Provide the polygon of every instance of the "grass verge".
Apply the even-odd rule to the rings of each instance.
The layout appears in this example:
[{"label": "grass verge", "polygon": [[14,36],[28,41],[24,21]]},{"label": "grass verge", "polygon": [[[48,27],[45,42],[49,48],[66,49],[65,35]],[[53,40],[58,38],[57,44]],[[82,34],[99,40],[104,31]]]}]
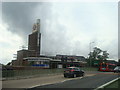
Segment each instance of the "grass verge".
[{"label": "grass verge", "polygon": [[119,79],[114,82],[104,87],[105,89],[112,88],[120,88],[119,84],[120,86],[120,79]]}]

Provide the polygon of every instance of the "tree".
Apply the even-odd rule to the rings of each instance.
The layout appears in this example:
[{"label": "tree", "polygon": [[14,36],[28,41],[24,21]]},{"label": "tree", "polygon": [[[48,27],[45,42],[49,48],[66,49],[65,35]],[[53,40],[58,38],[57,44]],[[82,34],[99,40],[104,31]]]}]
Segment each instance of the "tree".
[{"label": "tree", "polygon": [[90,66],[94,66],[92,65],[93,63],[92,62],[96,60],[97,60],[98,56],[102,51],[100,48],[94,47],[96,48],[92,48],[94,49],[92,53],[91,51],[89,54],[89,61],[88,62]]},{"label": "tree", "polygon": [[103,56],[102,55],[98,55],[97,60],[101,60],[102,61],[103,60]]},{"label": "tree", "polygon": [[106,52],[108,51],[103,51],[103,60],[106,60],[108,58],[110,57],[108,57],[109,53]]},{"label": "tree", "polygon": [[96,60],[98,56],[102,51],[100,48],[95,47],[92,53],[91,51],[90,53],[89,56],[90,54],[89,58],[91,58],[95,60]]},{"label": "tree", "polygon": [[91,51],[89,54],[89,62],[87,62],[91,65],[92,62],[96,60],[100,60],[101,63],[103,60],[107,60],[109,53],[106,52],[108,51],[103,51],[99,48],[95,47],[92,53]]}]

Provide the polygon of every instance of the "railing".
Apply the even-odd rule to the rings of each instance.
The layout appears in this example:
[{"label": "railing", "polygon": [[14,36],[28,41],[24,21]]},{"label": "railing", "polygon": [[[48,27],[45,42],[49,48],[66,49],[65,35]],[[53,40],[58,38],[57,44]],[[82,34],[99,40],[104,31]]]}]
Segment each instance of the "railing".
[{"label": "railing", "polygon": [[31,70],[3,70],[2,73],[2,77],[8,78],[11,77],[24,77],[35,76],[39,76],[51,74],[56,74],[64,72],[63,71],[63,69],[35,69],[37,70],[33,69],[29,69]]}]

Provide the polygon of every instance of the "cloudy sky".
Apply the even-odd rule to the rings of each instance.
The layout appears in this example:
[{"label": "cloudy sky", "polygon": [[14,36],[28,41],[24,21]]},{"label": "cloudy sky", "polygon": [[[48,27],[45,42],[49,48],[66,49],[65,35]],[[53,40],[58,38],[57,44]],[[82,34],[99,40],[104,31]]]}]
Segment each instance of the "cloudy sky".
[{"label": "cloudy sky", "polygon": [[31,34],[32,30],[33,23],[35,23],[37,18],[41,20],[41,25],[40,30],[42,35],[41,42],[42,43],[41,48],[41,54],[46,55],[66,54],[69,55],[82,55],[86,57],[87,57],[90,50],[90,42],[95,42],[91,44],[91,48],[95,47],[96,46],[102,49],[103,50],[107,50],[110,55],[109,56],[110,58],[115,59],[117,60],[118,56],[118,3],[116,2],[58,2],[6,2],[2,2],[2,24],[0,24],[0,48],[1,52],[0,63],[4,63],[5,64],[12,60],[14,55],[12,54],[16,54],[18,49],[19,50],[20,50],[22,45],[23,45],[27,46],[28,42],[28,35]]}]

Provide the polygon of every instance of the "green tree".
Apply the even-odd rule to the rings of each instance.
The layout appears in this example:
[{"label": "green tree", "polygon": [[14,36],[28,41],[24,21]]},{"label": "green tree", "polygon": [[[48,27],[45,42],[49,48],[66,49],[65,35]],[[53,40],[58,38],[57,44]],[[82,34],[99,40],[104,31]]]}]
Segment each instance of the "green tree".
[{"label": "green tree", "polygon": [[109,53],[106,52],[108,51],[102,51],[102,55],[98,55],[97,59],[98,57],[98,61],[99,59],[101,62],[107,60],[107,58],[110,58],[108,57]]},{"label": "green tree", "polygon": [[102,51],[100,48],[95,47],[92,53],[91,51],[89,54],[89,58],[91,58],[95,60],[96,60],[98,56]]},{"label": "green tree", "polygon": [[94,49],[92,53],[91,51],[89,54],[89,61],[88,62],[91,66],[92,64],[92,62],[96,60],[100,60],[101,63],[103,60],[107,60],[109,53],[106,51],[102,51],[100,48],[96,47],[94,48],[92,49]]},{"label": "green tree", "polygon": [[103,51],[103,60],[107,60],[107,58],[110,58],[108,57],[109,53],[106,52],[108,51]]},{"label": "green tree", "polygon": [[89,54],[89,61],[88,62],[90,66],[94,66],[92,64],[94,63],[91,63],[95,60],[97,60],[97,58],[102,51],[100,48],[94,47],[96,48],[92,48],[94,49],[92,53],[91,51]]}]

